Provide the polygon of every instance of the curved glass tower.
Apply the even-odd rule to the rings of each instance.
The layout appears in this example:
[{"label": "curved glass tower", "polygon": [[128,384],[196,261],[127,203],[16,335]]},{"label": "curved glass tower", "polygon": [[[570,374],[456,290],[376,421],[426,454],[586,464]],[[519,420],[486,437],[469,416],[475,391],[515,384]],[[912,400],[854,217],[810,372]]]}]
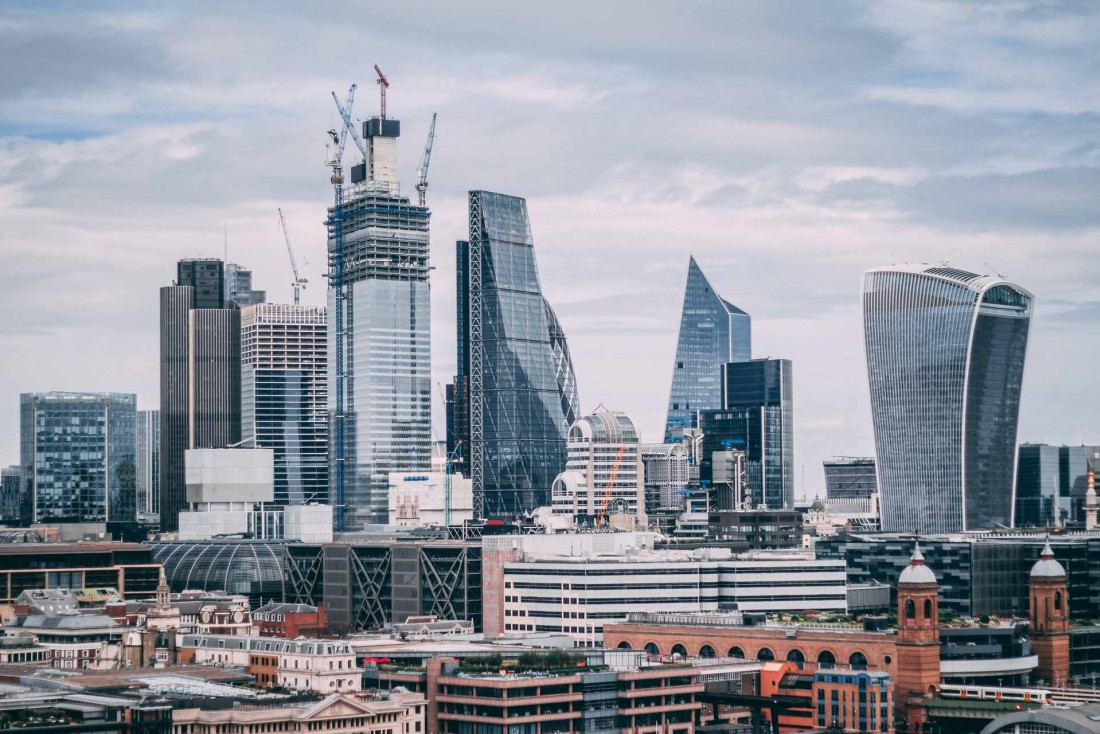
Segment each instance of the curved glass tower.
[{"label": "curved glass tower", "polygon": [[721,368],[727,363],[750,360],[751,354],[751,319],[747,313],[721,298],[714,290],[692,256],[689,266],[666,423],[665,442],[672,440],[674,432],[686,427],[696,427],[697,410],[722,408]]},{"label": "curved glass tower", "polygon": [[884,531],[938,533],[1008,526],[1013,524],[1017,429],[1021,387],[1033,297],[1026,290],[1001,278],[946,267],[898,266],[869,270],[863,277],[864,332]]}]

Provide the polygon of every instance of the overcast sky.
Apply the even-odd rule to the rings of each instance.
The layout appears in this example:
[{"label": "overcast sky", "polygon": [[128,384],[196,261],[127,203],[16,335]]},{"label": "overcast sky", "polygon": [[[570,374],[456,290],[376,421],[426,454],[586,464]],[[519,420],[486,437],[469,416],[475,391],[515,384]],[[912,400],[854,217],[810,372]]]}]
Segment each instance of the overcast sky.
[{"label": "overcast sky", "polygon": [[1100,443],[1096,404],[1100,342],[1100,5],[1092,2],[562,2],[90,3],[5,2],[0,14],[0,463],[18,462],[18,393],[49,390],[136,391],[140,408],[158,407],[158,288],[171,282],[178,257],[222,255],[226,229],[230,260],[249,266],[271,301],[289,302],[291,274],[275,208],[281,205],[311,281],[303,302],[324,303],[324,213],[332,194],[323,160],[327,129],[337,122],[330,94],[358,81],[357,117],[377,113],[374,62],[391,78],[387,112],[402,121],[400,175],[409,193],[432,111],[440,113],[431,170],[433,371],[441,384],[454,372],[454,240],[466,236],[466,191],[480,187],[528,198],[542,286],[567,331],[585,411],[602,404],[628,412],[650,441],[662,435],[688,258],[693,253],[720,295],[753,315],[754,356],[787,357],[794,361],[797,494],[811,496],[823,488],[821,461],[828,456],[873,454],[859,308],[860,275],[866,268],[898,262],[938,262],[1005,275],[1036,294],[1024,387],[1020,440]]}]

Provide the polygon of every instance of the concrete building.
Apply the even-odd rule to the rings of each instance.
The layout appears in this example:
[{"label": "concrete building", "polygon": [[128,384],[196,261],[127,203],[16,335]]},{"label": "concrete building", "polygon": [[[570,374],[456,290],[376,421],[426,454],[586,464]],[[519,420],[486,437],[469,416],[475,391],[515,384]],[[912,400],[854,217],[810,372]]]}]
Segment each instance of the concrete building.
[{"label": "concrete building", "polygon": [[798,663],[773,661],[764,663],[760,672],[759,695],[771,697],[782,696],[789,700],[803,699],[804,707],[766,711],[767,719],[777,718],[773,723],[781,731],[801,732],[806,730],[835,728],[843,731],[894,732],[894,687],[890,677],[886,672],[833,668],[806,673]]},{"label": "concrete building", "polygon": [[438,526],[459,525],[473,518],[473,504],[472,481],[461,474],[447,474],[445,468],[441,471],[413,473],[396,472],[389,474],[389,524],[399,526],[416,526],[431,525]]},{"label": "concrete building", "polygon": [[332,694],[317,702],[280,704],[276,706],[242,706],[228,710],[180,707],[172,712],[172,734],[220,734],[228,730],[238,734],[267,734],[271,732],[285,732],[289,734],[308,734],[319,730],[336,734],[419,734],[426,731],[424,713],[426,702],[422,697],[412,694],[392,694],[385,698],[341,693]]},{"label": "concrete building", "polygon": [[117,648],[122,641],[123,629],[115,620],[105,614],[83,614],[76,610],[53,614],[20,615],[4,626],[7,635],[33,635],[40,645],[51,651],[51,667],[61,669],[84,669],[96,667],[100,659],[113,655],[112,648]]},{"label": "concrete building", "polygon": [[328,502],[327,322],[324,307],[278,304],[261,304],[241,308],[241,374],[242,434],[248,445],[270,449],[274,452],[274,501],[276,505],[324,504]]},{"label": "concrete building", "polygon": [[567,458],[565,471],[555,479],[551,493],[551,506],[554,514],[570,516],[577,527],[614,527],[623,531],[646,527],[644,468],[638,435],[632,422],[625,414],[610,411],[600,406],[592,415],[580,418],[570,426],[567,436]]},{"label": "concrete building", "polygon": [[227,447],[241,441],[241,416],[240,311],[224,299],[225,282],[223,261],[214,259],[187,259],[178,262],[175,284],[160,289],[160,362],[161,366],[160,443],[160,528],[170,532],[178,531],[178,517],[186,503],[184,455],[188,449]]},{"label": "concrete building", "polygon": [[262,506],[273,501],[273,451],[269,449],[222,448],[218,449],[193,449],[185,452],[187,510],[179,513],[179,540],[208,540],[219,536],[268,537],[282,537],[281,533],[270,530]]},{"label": "concrete building", "polygon": [[682,509],[685,505],[685,493],[691,482],[691,463],[688,448],[681,442],[676,443],[640,444],[640,452],[644,467],[645,503],[647,514],[658,509]]},{"label": "concrete building", "polygon": [[266,291],[252,290],[252,271],[236,263],[227,263],[225,267],[224,282],[224,303],[241,309],[258,304],[263,304],[266,300]]},{"label": "concrete building", "polygon": [[59,542],[48,542],[0,544],[0,604],[12,603],[27,589],[51,589],[113,588],[130,599],[154,598],[159,576],[159,564],[154,560],[152,550],[147,546],[135,543],[103,542],[85,542],[79,543]]},{"label": "concrete building", "polygon": [[356,664],[354,653],[348,642],[340,640],[287,640],[282,638],[229,635],[185,635],[180,644],[180,657],[182,662],[221,667],[243,667],[255,676],[259,685],[266,687],[278,686],[297,691],[308,691],[327,694],[359,691],[361,686],[360,672]]}]

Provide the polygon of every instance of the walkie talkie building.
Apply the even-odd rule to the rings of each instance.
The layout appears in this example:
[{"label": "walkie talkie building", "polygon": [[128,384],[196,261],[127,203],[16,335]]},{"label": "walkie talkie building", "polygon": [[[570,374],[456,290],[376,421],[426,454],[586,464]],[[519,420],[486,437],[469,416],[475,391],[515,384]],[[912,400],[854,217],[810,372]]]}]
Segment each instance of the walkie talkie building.
[{"label": "walkie talkie building", "polygon": [[1017,432],[1021,387],[1032,306],[1032,294],[1000,277],[977,274],[949,267],[899,266],[869,270],[863,277],[864,334],[876,448],[883,531],[941,533],[1008,526],[1013,523]]}]

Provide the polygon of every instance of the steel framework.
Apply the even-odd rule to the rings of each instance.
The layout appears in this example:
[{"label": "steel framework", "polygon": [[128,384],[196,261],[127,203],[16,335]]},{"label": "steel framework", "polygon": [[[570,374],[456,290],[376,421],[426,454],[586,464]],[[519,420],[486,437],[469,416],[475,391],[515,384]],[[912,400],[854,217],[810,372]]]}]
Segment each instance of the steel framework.
[{"label": "steel framework", "polygon": [[470,418],[470,448],[469,452],[473,503],[472,512],[474,520],[484,518],[484,454],[483,389],[482,290],[482,257],[483,235],[481,225],[481,192],[472,192],[469,201],[469,298],[470,370],[468,395]]}]

